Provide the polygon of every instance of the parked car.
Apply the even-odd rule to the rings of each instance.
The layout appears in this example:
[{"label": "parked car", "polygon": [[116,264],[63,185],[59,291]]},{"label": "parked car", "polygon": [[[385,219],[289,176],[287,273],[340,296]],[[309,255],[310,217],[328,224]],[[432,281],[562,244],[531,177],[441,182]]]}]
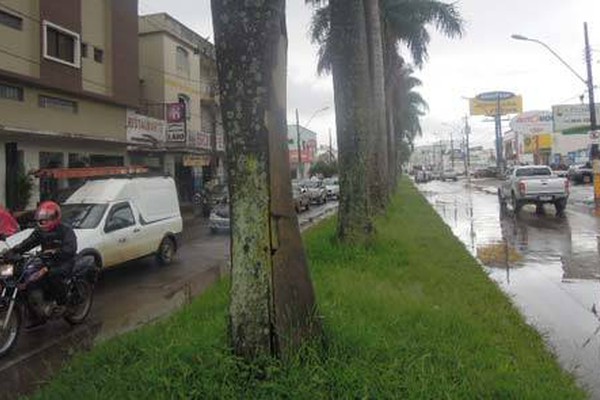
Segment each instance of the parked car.
[{"label": "parked car", "polygon": [[294,203],[294,207],[297,213],[298,213],[304,210],[308,210],[310,207],[310,196],[307,190],[297,185],[293,185],[292,190]]},{"label": "parked car", "polygon": [[[108,268],[129,261],[152,255],[156,256],[157,261],[163,266],[172,262],[178,246],[178,238],[182,231],[182,221],[175,183],[171,177],[148,177],[146,178],[118,178],[89,181],[79,188],[61,205],[63,222],[73,228],[78,241],[78,256],[92,256],[97,268]],[[7,239],[6,243],[10,248],[21,242],[30,235],[33,229],[26,229]]]},{"label": "parked car", "polygon": [[430,181],[431,179],[431,175],[429,171],[423,170],[418,170],[415,176],[415,182],[418,183],[425,183]]},{"label": "parked car", "polygon": [[452,170],[448,169],[450,170],[444,170],[441,175],[441,180],[444,181],[448,180],[457,181],[458,179],[458,175],[456,171]]},{"label": "parked car", "polygon": [[321,180],[309,180],[304,182],[300,185],[307,189],[310,199],[311,203],[322,204],[327,203],[327,192],[325,186]]},{"label": "parked car", "polygon": [[330,198],[335,199],[339,199],[340,191],[338,178],[326,178],[323,182],[325,186],[327,193],[327,197]]},{"label": "parked car", "polygon": [[497,167],[488,166],[490,167],[480,168],[479,168],[473,171],[472,176],[475,178],[493,178],[497,177],[498,173],[498,171]]},{"label": "parked car", "polygon": [[544,204],[549,203],[554,205],[558,214],[563,213],[566,207],[569,194],[569,182],[567,179],[558,177],[553,174],[551,169],[547,166],[521,166],[507,170],[502,183],[498,191],[499,200],[502,208],[504,209],[509,201],[512,206],[515,214],[518,214],[522,207],[526,204],[535,204],[539,210]]},{"label": "parked car", "polygon": [[219,232],[225,232],[230,230],[230,209],[228,199],[216,205],[211,211],[209,218],[209,228],[211,233],[215,234]]},{"label": "parked car", "polygon": [[593,171],[592,166],[590,162],[589,163],[572,165],[569,169],[567,173],[568,178],[574,183],[583,183],[585,184],[593,182]]}]

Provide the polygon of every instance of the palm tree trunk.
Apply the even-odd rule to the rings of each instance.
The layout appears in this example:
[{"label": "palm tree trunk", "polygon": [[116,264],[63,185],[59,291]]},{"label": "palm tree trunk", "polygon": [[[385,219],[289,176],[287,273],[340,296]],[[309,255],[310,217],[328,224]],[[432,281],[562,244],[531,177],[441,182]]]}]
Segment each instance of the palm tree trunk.
[{"label": "palm tree trunk", "polygon": [[372,232],[372,225],[369,213],[369,198],[367,186],[367,163],[369,156],[369,102],[371,98],[368,90],[370,83],[369,66],[364,8],[362,0],[330,0],[331,14],[332,66],[336,115],[336,121],[339,150],[340,190],[338,236],[341,240],[350,243],[360,243],[368,240]]},{"label": "palm tree trunk", "polygon": [[223,120],[226,135],[231,217],[231,280],[230,327],[232,346],[237,354],[246,358],[251,358],[261,355],[283,354],[313,332],[312,315],[314,308],[314,295],[292,199],[286,140],[286,97],[287,41],[285,22],[285,0],[265,0],[261,2],[247,2],[212,0],[212,5]]},{"label": "palm tree trunk", "polygon": [[388,186],[388,136],[386,116],[385,88],[384,83],[385,78],[382,33],[381,18],[379,0],[363,0],[365,9],[366,25],[371,83],[371,90],[372,100],[370,105],[373,119],[372,128],[373,145],[371,149],[369,182],[371,199],[375,210],[382,210],[386,207],[389,195]]}]

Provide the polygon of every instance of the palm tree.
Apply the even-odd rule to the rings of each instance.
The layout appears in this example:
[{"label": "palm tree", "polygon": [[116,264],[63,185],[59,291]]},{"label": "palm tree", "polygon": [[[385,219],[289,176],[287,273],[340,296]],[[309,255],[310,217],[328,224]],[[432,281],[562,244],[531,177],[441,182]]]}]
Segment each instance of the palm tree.
[{"label": "palm tree", "polygon": [[[397,130],[394,126],[397,121],[398,108],[394,101],[395,96],[391,92],[394,71],[402,67],[405,63],[398,53],[400,44],[405,45],[409,50],[415,65],[420,69],[428,57],[428,45],[430,41],[428,26],[432,24],[439,31],[449,37],[457,37],[463,34],[463,22],[455,4],[449,4],[434,0],[380,0],[382,23],[381,33],[384,57],[385,92],[388,140],[388,174],[391,189],[395,188],[396,178],[396,145],[394,141],[398,138],[394,134]],[[331,69],[332,54],[334,47],[332,47],[329,3],[324,0],[306,0],[316,7],[311,27],[311,36],[314,42],[320,44],[319,52],[318,73],[329,73]]]},{"label": "palm tree", "polygon": [[387,129],[387,115],[385,85],[385,71],[382,34],[383,32],[380,5],[380,0],[364,0],[368,46],[368,56],[370,64],[371,94],[372,98],[370,104],[373,131],[371,136],[373,143],[371,147],[369,165],[369,187],[372,204],[375,211],[381,211],[385,209],[389,198],[388,157],[389,137]]},{"label": "palm tree", "polygon": [[427,102],[423,98],[415,89],[423,84],[418,78],[413,76],[413,70],[409,67],[404,67],[397,71],[396,76],[395,83],[392,90],[394,91],[394,102],[398,107],[395,123],[396,128],[395,135],[397,145],[396,150],[399,158],[397,163],[397,167],[408,161],[408,158],[413,148],[415,137],[422,135],[422,128],[420,123],[420,119],[428,110]]},{"label": "palm tree", "polygon": [[247,2],[212,0],[212,8],[219,77],[222,117],[226,135],[231,217],[231,299],[229,312],[232,347],[238,355],[249,358],[261,355],[286,354],[304,339],[314,334],[318,325],[313,323],[314,295],[298,225],[293,206],[287,146],[281,132],[286,131],[286,105],[287,41],[285,21],[285,0],[264,0],[260,2]]},{"label": "palm tree", "polygon": [[348,243],[359,243],[367,241],[371,235],[372,229],[369,208],[369,198],[366,172],[370,149],[369,130],[371,120],[370,116],[371,84],[368,51],[368,43],[363,0],[329,0],[328,37],[331,59],[330,67],[333,75],[337,133],[339,147],[340,195],[338,227],[338,239]]}]

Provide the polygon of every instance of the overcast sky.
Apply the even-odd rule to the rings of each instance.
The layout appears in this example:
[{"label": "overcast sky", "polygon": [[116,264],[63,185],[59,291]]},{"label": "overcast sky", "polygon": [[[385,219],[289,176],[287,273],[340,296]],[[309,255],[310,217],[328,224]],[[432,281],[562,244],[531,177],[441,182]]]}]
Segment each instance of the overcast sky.
[{"label": "overcast sky", "polygon": [[[420,90],[430,106],[429,114],[422,121],[425,133],[421,143],[448,138],[451,128],[447,125],[457,125],[468,111],[468,103],[461,97],[471,97],[484,91],[499,90],[510,91],[523,96],[525,110],[549,110],[553,104],[576,103],[585,91],[584,84],[543,47],[536,43],[512,40],[509,35],[516,33],[541,40],[551,47],[585,78],[583,22],[588,22],[594,59],[594,80],[597,86],[600,81],[600,0],[460,0],[457,4],[466,22],[466,34],[462,39],[448,40],[435,33],[429,48],[430,59],[422,70],[417,72],[424,85]],[[312,11],[303,0],[287,0],[287,10],[289,45],[288,96],[288,123],[295,123],[294,109],[299,108],[301,125],[305,125],[316,110],[331,107],[313,117],[308,127],[318,132],[319,143],[328,143],[328,131],[332,129],[335,145],[335,122],[331,76],[319,77],[316,72],[316,49],[309,40],[308,33]],[[213,42],[210,8],[210,0],[139,0],[141,14],[166,12]],[[471,117],[473,132],[471,143],[493,146],[494,123],[485,122],[479,117]],[[596,101],[600,98],[600,90],[597,90]]]}]

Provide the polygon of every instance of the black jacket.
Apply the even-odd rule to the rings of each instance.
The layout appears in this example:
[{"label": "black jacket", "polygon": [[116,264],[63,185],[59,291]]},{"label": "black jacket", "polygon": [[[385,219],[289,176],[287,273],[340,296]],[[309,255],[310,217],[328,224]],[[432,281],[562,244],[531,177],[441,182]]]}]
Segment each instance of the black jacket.
[{"label": "black jacket", "polygon": [[50,232],[45,232],[38,228],[35,229],[28,238],[12,249],[13,252],[21,254],[30,250],[38,246],[41,246],[42,251],[51,250],[56,250],[53,254],[44,256],[44,261],[48,263],[47,267],[50,269],[58,267],[70,267],[74,264],[74,260],[77,250],[77,240],[73,229],[66,225],[60,224],[56,229]]}]

